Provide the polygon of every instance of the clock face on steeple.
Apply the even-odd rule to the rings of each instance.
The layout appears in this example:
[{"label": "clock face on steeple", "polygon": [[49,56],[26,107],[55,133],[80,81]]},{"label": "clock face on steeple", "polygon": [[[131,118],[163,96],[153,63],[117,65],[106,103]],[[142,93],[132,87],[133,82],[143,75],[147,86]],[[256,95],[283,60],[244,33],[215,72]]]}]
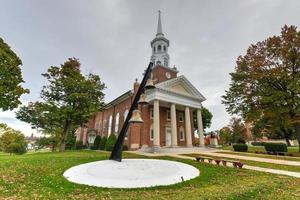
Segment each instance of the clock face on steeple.
[{"label": "clock face on steeple", "polygon": [[166,72],[165,74],[166,78],[170,79],[171,77],[171,76],[170,72]]}]

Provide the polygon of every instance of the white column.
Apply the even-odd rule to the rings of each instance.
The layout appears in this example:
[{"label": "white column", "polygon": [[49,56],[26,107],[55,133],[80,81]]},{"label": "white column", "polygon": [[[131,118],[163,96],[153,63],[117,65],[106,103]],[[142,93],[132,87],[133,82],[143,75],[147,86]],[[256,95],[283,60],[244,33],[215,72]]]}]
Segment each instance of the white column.
[{"label": "white column", "polygon": [[177,147],[178,143],[177,145],[177,130],[176,115],[176,106],[175,104],[171,104],[171,133],[172,131],[171,140],[171,146],[173,147]]},{"label": "white column", "polygon": [[190,108],[189,107],[185,107],[185,127],[186,139],[186,143],[187,147],[192,147],[192,140],[191,125],[190,110]]},{"label": "white column", "polygon": [[199,142],[199,146],[206,146],[203,144],[205,144],[204,140],[203,129],[202,118],[201,111],[199,108],[197,111],[197,118],[198,132]]},{"label": "white column", "polygon": [[154,100],[153,119],[154,117],[153,122],[153,131],[154,135],[153,142],[154,147],[160,147],[160,126],[159,109],[159,102],[158,100]]}]

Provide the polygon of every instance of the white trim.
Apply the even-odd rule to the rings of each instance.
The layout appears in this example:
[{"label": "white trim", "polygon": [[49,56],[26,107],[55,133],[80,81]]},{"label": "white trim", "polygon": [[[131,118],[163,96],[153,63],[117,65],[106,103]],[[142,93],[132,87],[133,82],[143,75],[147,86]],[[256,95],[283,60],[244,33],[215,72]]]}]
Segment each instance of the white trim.
[{"label": "white trim", "polygon": [[[152,123],[149,130],[151,131],[149,131],[150,135],[149,134],[150,141],[153,141],[154,139],[154,133],[153,126]],[[153,132],[153,137],[151,137],[151,135]]]},{"label": "white trim", "polygon": [[[170,89],[169,88],[175,85],[179,84],[183,86],[190,94],[191,92],[191,96],[201,101],[201,102],[207,99],[191,84],[191,83],[185,76],[181,75],[181,76],[156,84],[156,87],[162,89],[170,91]],[[174,93],[177,93],[173,91],[171,91]]]},{"label": "white trim", "polygon": [[149,102],[155,100],[159,100],[171,103],[176,103],[174,104],[182,105],[194,108],[202,108],[202,105],[200,100],[194,97],[184,95],[176,93],[171,91],[167,91],[159,88],[157,88],[150,90],[146,90],[146,96],[147,94],[146,101],[148,101]]}]

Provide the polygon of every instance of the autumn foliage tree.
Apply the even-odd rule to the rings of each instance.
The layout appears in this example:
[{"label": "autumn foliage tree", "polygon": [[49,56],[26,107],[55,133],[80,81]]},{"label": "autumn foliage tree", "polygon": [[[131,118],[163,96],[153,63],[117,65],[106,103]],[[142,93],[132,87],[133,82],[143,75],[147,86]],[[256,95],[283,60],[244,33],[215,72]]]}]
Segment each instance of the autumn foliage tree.
[{"label": "autumn foliage tree", "polygon": [[79,59],[71,58],[59,67],[54,66],[50,67],[46,73],[42,75],[47,79],[48,84],[44,86],[41,92],[41,97],[44,101],[31,103],[27,106],[23,106],[17,113],[17,118],[29,123],[34,127],[42,129],[45,132],[59,138],[60,151],[65,151],[66,141],[69,134],[73,134],[76,128],[85,124],[91,116],[93,116],[97,111],[101,110],[104,104],[104,97],[103,90],[105,86],[101,81],[99,75],[90,74],[86,76],[81,73]]},{"label": "autumn foliage tree", "polygon": [[244,56],[239,56],[236,63],[235,71],[231,74],[231,83],[229,89],[223,97],[223,103],[230,114],[237,114],[243,117],[245,120],[253,122],[254,126],[260,124],[262,130],[286,130],[288,131],[293,130],[299,143],[300,143],[300,33],[295,26],[288,26],[284,25],[280,35],[274,36],[250,46]]}]

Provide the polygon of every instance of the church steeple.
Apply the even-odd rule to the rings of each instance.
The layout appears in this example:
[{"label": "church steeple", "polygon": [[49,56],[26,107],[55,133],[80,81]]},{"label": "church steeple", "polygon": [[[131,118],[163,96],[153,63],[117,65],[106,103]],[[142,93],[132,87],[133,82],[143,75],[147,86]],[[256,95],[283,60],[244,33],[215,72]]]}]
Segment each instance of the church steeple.
[{"label": "church steeple", "polygon": [[166,67],[169,67],[169,53],[168,55],[169,40],[165,38],[163,33],[162,30],[161,15],[161,11],[158,11],[158,20],[156,37],[151,41],[152,54],[151,58],[151,62],[153,62],[155,66],[158,65]]},{"label": "church steeple", "polygon": [[158,13],[158,15],[159,13],[158,18],[157,33],[156,36],[164,36],[162,30],[161,16],[161,12],[159,9]]}]

